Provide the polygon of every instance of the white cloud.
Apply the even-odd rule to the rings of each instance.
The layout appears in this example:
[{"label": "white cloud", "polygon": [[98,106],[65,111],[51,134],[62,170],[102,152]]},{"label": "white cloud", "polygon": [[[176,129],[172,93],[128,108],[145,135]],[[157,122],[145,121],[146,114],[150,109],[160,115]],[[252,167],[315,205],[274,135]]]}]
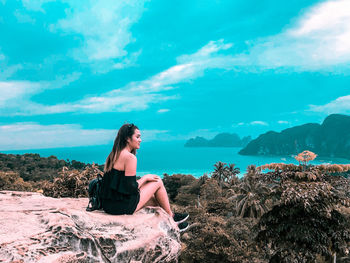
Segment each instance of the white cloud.
[{"label": "white cloud", "polygon": [[121,88],[113,90],[97,96],[87,96],[83,99],[78,101],[53,105],[47,105],[37,104],[31,101],[28,102],[26,107],[15,111],[14,115],[28,115],[49,114],[71,112],[99,113],[102,112],[127,112],[137,110],[144,110],[148,108],[150,104],[157,103],[180,98],[180,95],[167,95],[167,91],[176,89],[178,84],[191,81],[203,75],[205,70],[214,68],[229,69],[233,69],[232,61],[225,59],[221,52],[230,48],[233,44],[227,44],[222,40],[217,41],[211,41],[206,45],[193,54],[180,56],[177,64],[143,81],[132,82]]},{"label": "white cloud", "polygon": [[121,62],[115,63],[112,67],[115,69],[122,69],[137,65],[137,60],[142,51],[140,49],[139,51],[131,53],[128,57],[124,58]]},{"label": "white cloud", "polygon": [[19,70],[23,68],[24,67],[20,64],[17,64],[9,66],[6,65],[6,63],[0,63],[0,80],[5,80],[12,76]]},{"label": "white cloud", "polygon": [[71,83],[75,82],[77,80],[81,77],[81,73],[79,72],[73,72],[70,74],[68,74],[64,76],[60,75],[58,77],[57,75],[55,80],[49,82],[45,81],[46,82],[40,82],[46,84],[44,85],[52,89],[60,88],[66,86],[67,86]]},{"label": "white cloud", "polygon": [[346,95],[348,96],[343,96],[336,99],[324,105],[310,105],[310,110],[316,112],[320,112],[328,114],[337,113],[350,114],[350,95]]},{"label": "white cloud", "polygon": [[231,125],[234,128],[241,127],[258,126],[268,126],[270,125],[266,122],[262,121],[252,121],[247,123],[243,122],[235,123]]},{"label": "white cloud", "polygon": [[135,88],[140,91],[156,91],[173,89],[176,84],[188,82],[203,75],[205,70],[216,68],[225,69],[233,69],[233,60],[227,59],[228,57],[219,52],[229,49],[232,45],[231,43],[224,43],[223,39],[217,41],[211,41],[196,52],[190,55],[183,55],[177,58],[177,64],[159,73],[147,80],[135,84]]},{"label": "white cloud", "polygon": [[[104,94],[99,97],[89,97],[80,101],[72,103],[68,103],[53,105],[44,105],[32,103],[25,111],[17,115],[33,115],[50,114],[72,112],[98,113],[103,112],[129,112],[135,110],[143,110],[147,109],[150,103],[157,103],[162,101],[166,101],[170,99],[176,99],[176,96],[163,96],[159,94],[137,94],[137,92],[131,93],[124,91],[120,90],[119,93],[115,91]],[[110,96],[108,95],[114,93]]]},{"label": "white cloud", "polygon": [[20,10],[17,9],[14,13],[14,14],[16,18],[19,23],[26,23],[35,24],[35,19],[30,16],[29,15],[24,13]]},{"label": "white cloud", "polygon": [[83,146],[105,144],[113,140],[113,136],[115,136],[115,131],[111,130],[96,129],[90,130],[83,129],[78,125],[67,124],[59,125],[42,125],[35,123],[17,123],[13,124],[0,126],[0,149],[3,150],[37,149],[47,148]]},{"label": "white cloud", "polygon": [[[66,16],[55,23],[48,26],[51,31],[66,34],[74,34],[82,37],[82,45],[78,48],[71,50],[68,55],[84,63],[88,63],[95,73],[105,73],[113,69],[119,69],[136,65],[136,61],[141,51],[134,52],[129,54],[126,50],[127,45],[135,41],[130,31],[131,26],[139,21],[145,9],[144,4],[149,0],[136,0],[124,1],[104,0],[94,1],[92,0],[84,1],[83,5],[80,1],[61,0],[67,7],[65,10]],[[35,1],[29,0],[22,0],[22,4],[27,10],[45,13],[46,4],[56,1],[52,0],[39,0]],[[15,14],[18,20],[22,22],[30,22],[30,16],[22,12],[16,12]]]},{"label": "white cloud", "polygon": [[[190,55],[183,55],[178,58],[177,61],[184,64],[190,61],[194,63],[199,62],[203,62],[203,60],[208,60],[213,61],[212,54],[215,54],[221,51],[230,49],[234,45],[231,43],[224,43],[224,39],[221,39],[217,41],[211,41],[200,49],[195,53]],[[215,59],[218,58],[217,56]]]},{"label": "white cloud", "polygon": [[[21,64],[8,65],[8,62],[9,58],[5,54],[1,52],[1,46],[0,48],[0,81],[5,80],[10,77],[14,74],[19,70],[23,68]],[[0,22],[1,24],[1,20]]]},{"label": "white cloud", "polygon": [[70,108],[70,111],[96,112],[115,111],[123,111],[142,110],[147,109],[149,104],[180,98],[176,95],[168,96],[160,92],[165,92],[169,90],[175,89],[177,84],[190,81],[203,75],[204,70],[212,68],[221,68],[230,69],[231,65],[228,61],[223,59],[219,52],[229,48],[232,44],[225,44],[222,39],[218,41],[212,41],[191,55],[180,56],[177,60],[179,63],[145,80],[137,82],[133,82],[120,89],[116,89],[109,92],[98,97],[91,97],[69,105],[62,105],[62,108]]},{"label": "white cloud", "polygon": [[203,75],[205,70],[213,68],[219,69],[232,70],[244,69],[251,71],[258,71],[277,68],[280,70],[294,68],[294,70],[305,71],[325,70],[335,72],[337,69],[333,66],[340,65],[350,62],[350,13],[350,2],[347,0],[339,0],[335,1],[330,1],[318,4],[307,10],[298,18],[294,24],[279,34],[250,42],[248,50],[244,53],[238,54],[230,53],[233,43],[225,43],[223,39],[216,41],[211,41],[206,45],[193,54],[180,56],[177,60],[178,64],[157,76],[160,80],[163,76],[170,82],[189,80],[197,78]]},{"label": "white cloud", "polygon": [[[115,129],[83,129],[80,125],[72,124],[65,124],[43,125],[36,123],[16,123],[0,126],[0,151],[11,150],[38,149],[51,148],[68,147],[85,146],[109,144],[112,144],[117,132]],[[162,136],[168,132],[164,130],[141,130],[143,141],[159,140]]]},{"label": "white cloud", "polygon": [[253,121],[249,123],[251,124],[249,125],[255,125],[268,126],[268,123],[263,121]]},{"label": "white cloud", "polygon": [[37,114],[45,114],[44,110],[46,106],[34,103],[31,99],[32,96],[40,93],[44,91],[44,90],[60,88],[69,84],[73,82],[79,78],[81,74],[77,72],[73,72],[73,73],[64,77],[59,76],[54,80],[50,82],[44,81],[39,82],[19,81],[0,81],[0,110],[1,108],[0,115],[10,116],[13,115],[29,115],[33,112],[33,108],[38,110]]},{"label": "white cloud", "polygon": [[289,122],[288,121],[280,120],[279,119],[278,124],[289,124]]},{"label": "white cloud", "polygon": [[300,70],[320,70],[335,71],[334,66],[350,62],[350,2],[347,0],[338,0],[336,1],[329,1],[318,4],[305,12],[298,20],[296,24],[280,34],[259,40],[250,49],[247,55],[239,55],[247,66],[259,66],[266,69],[273,68],[294,67]]},{"label": "white cloud", "polygon": [[[323,71],[340,72],[348,70],[347,64],[350,60],[350,2],[347,0],[337,0],[320,3],[305,11],[299,18],[295,19],[295,23],[279,34],[255,40],[246,41],[247,49],[244,53],[238,54],[228,53],[209,59],[210,67],[230,69],[241,69],[254,72],[258,72],[262,70],[275,69],[281,71],[293,69],[297,71]],[[213,46],[208,45],[201,52],[197,52],[197,56],[190,55],[194,62],[198,56],[199,61],[206,62],[202,57],[206,57],[206,53],[216,52],[217,41],[213,42]],[[228,49],[233,45],[227,43],[225,47],[221,46],[221,50]],[[183,56],[179,61],[183,62],[187,60],[187,56]],[[345,67],[339,68],[334,67],[339,65]]]},{"label": "white cloud", "polygon": [[[316,6],[301,19],[299,27],[290,31],[290,34],[297,37],[308,37],[323,41],[323,48],[329,45],[329,51],[333,50],[332,55],[338,57],[342,55],[349,55],[350,35],[350,2],[347,0],[340,0],[336,1],[330,1],[322,3]],[[327,53],[322,55],[328,55]]]},{"label": "white cloud", "polygon": [[66,11],[67,15],[66,19],[59,20],[57,24],[50,27],[54,30],[61,30],[65,33],[73,33],[82,35],[84,38],[84,44],[79,48],[74,51],[74,56],[81,61],[90,61],[123,58],[128,54],[125,48],[129,43],[135,41],[130,32],[130,27],[139,20],[144,10],[144,1],[139,0],[125,1],[102,0],[100,1],[92,1],[84,2],[84,6],[79,2],[66,1],[71,7]]},{"label": "white cloud", "polygon": [[23,82],[17,81],[13,81],[9,82],[0,82],[0,107],[7,107],[11,105],[16,105],[18,101],[25,97],[29,97],[34,94],[40,92],[41,88],[41,87],[38,83],[34,83],[22,81]]},{"label": "white cloud", "polygon": [[[218,55],[219,51],[229,50],[233,43],[223,43],[223,40],[212,41],[194,54],[181,56],[177,60],[178,64],[169,70],[172,76],[176,77],[175,71],[182,73],[193,78],[201,76],[205,69],[211,68],[228,69],[242,69],[254,72],[269,69],[290,70],[290,67],[300,71],[316,71],[321,70],[336,72],[346,68],[335,68],[336,65],[345,66],[350,60],[350,2],[346,0],[333,0],[319,3],[308,9],[302,11],[300,17],[294,18],[291,25],[287,25],[285,30],[276,35],[256,40],[247,41],[249,46],[245,53],[237,54],[224,54]],[[51,26],[52,30],[59,30],[65,34],[69,33],[78,34],[83,37],[83,45],[74,51],[75,58],[81,61],[90,63],[96,72],[102,73],[114,69],[120,69],[135,65],[139,52],[128,54],[126,46],[135,40],[130,33],[130,29],[133,24],[137,23],[145,9],[144,4],[146,0],[120,1],[106,0],[84,2],[84,6],[79,2],[63,0],[65,4],[69,6],[66,10],[66,18],[59,20],[57,24]],[[54,0],[40,0],[36,1],[22,0],[24,6],[28,9],[44,12],[45,4]],[[214,58],[211,54],[217,54]]]},{"label": "white cloud", "polygon": [[168,109],[160,109],[156,112],[161,113],[163,113],[171,111]]},{"label": "white cloud", "polygon": [[36,11],[40,12],[45,13],[45,11],[43,7],[46,3],[53,2],[57,1],[55,0],[22,0],[22,3],[25,8],[29,10]]}]

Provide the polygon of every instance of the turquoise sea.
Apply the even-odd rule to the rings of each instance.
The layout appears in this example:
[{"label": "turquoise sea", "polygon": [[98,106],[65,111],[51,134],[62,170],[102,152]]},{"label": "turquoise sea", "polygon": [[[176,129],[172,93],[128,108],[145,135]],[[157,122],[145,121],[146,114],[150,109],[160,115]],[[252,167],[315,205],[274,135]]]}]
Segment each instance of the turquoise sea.
[{"label": "turquoise sea", "polygon": [[[164,173],[171,174],[181,173],[182,174],[190,174],[198,178],[205,173],[211,173],[214,168],[214,164],[219,161],[227,163],[234,163],[241,171],[241,176],[244,174],[248,165],[253,164],[257,166],[275,162],[290,163],[299,163],[291,156],[243,156],[238,154],[240,148],[192,148],[184,147],[185,141],[173,141],[169,142],[142,142],[141,147],[137,152],[138,166],[137,174],[141,176],[148,173],[163,175]],[[27,153],[37,153],[44,157],[54,155],[61,159],[75,160],[87,163],[94,163],[103,164],[113,145],[101,145],[99,146],[93,146],[66,148],[38,149],[28,150],[5,151],[4,153],[20,154]],[[332,163],[350,163],[350,160],[330,158],[316,158],[311,164]]]}]

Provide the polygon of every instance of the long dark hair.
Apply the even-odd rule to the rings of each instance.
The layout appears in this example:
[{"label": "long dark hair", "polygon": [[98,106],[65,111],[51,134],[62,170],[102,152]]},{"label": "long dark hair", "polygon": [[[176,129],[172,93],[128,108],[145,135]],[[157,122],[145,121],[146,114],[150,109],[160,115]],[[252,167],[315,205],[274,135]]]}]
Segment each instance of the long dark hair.
[{"label": "long dark hair", "polygon": [[[111,171],[116,160],[118,159],[121,152],[127,145],[127,140],[132,137],[135,131],[135,130],[139,128],[133,124],[126,124],[122,125],[118,132],[118,133],[114,141],[114,144],[112,150],[108,156],[106,160],[104,168],[104,172],[108,172]],[[132,149],[131,153],[136,154],[136,149]]]}]

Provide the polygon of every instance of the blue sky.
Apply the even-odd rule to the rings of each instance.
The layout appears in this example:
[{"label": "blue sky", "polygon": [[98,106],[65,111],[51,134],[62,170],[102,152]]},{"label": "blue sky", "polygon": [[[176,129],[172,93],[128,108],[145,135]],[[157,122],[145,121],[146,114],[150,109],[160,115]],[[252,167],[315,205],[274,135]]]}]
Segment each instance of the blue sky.
[{"label": "blue sky", "polygon": [[100,1],[0,0],[0,150],[12,150],[111,144],[119,127],[126,121],[135,123],[140,127],[144,141],[163,140],[184,140],[198,135],[210,138],[220,132],[234,132],[242,136],[250,135],[254,137],[269,130],[277,131],[308,122],[320,123],[330,113],[350,114],[350,93],[349,89],[350,67],[350,2],[346,0],[322,1],[280,1],[274,0],[248,1],[120,1],[104,0]]}]

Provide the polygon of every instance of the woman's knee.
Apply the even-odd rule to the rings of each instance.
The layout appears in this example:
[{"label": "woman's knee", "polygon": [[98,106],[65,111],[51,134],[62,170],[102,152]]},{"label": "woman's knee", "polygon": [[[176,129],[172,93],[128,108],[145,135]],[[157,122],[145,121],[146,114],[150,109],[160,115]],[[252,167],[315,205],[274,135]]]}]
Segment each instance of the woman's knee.
[{"label": "woman's knee", "polygon": [[141,187],[140,190],[143,191],[149,191],[153,192],[153,194],[158,191],[158,190],[164,186],[161,180],[157,180],[157,181],[148,182],[146,185]]},{"label": "woman's knee", "polygon": [[165,188],[164,184],[161,178],[159,177],[157,181],[158,184],[160,188]]}]

